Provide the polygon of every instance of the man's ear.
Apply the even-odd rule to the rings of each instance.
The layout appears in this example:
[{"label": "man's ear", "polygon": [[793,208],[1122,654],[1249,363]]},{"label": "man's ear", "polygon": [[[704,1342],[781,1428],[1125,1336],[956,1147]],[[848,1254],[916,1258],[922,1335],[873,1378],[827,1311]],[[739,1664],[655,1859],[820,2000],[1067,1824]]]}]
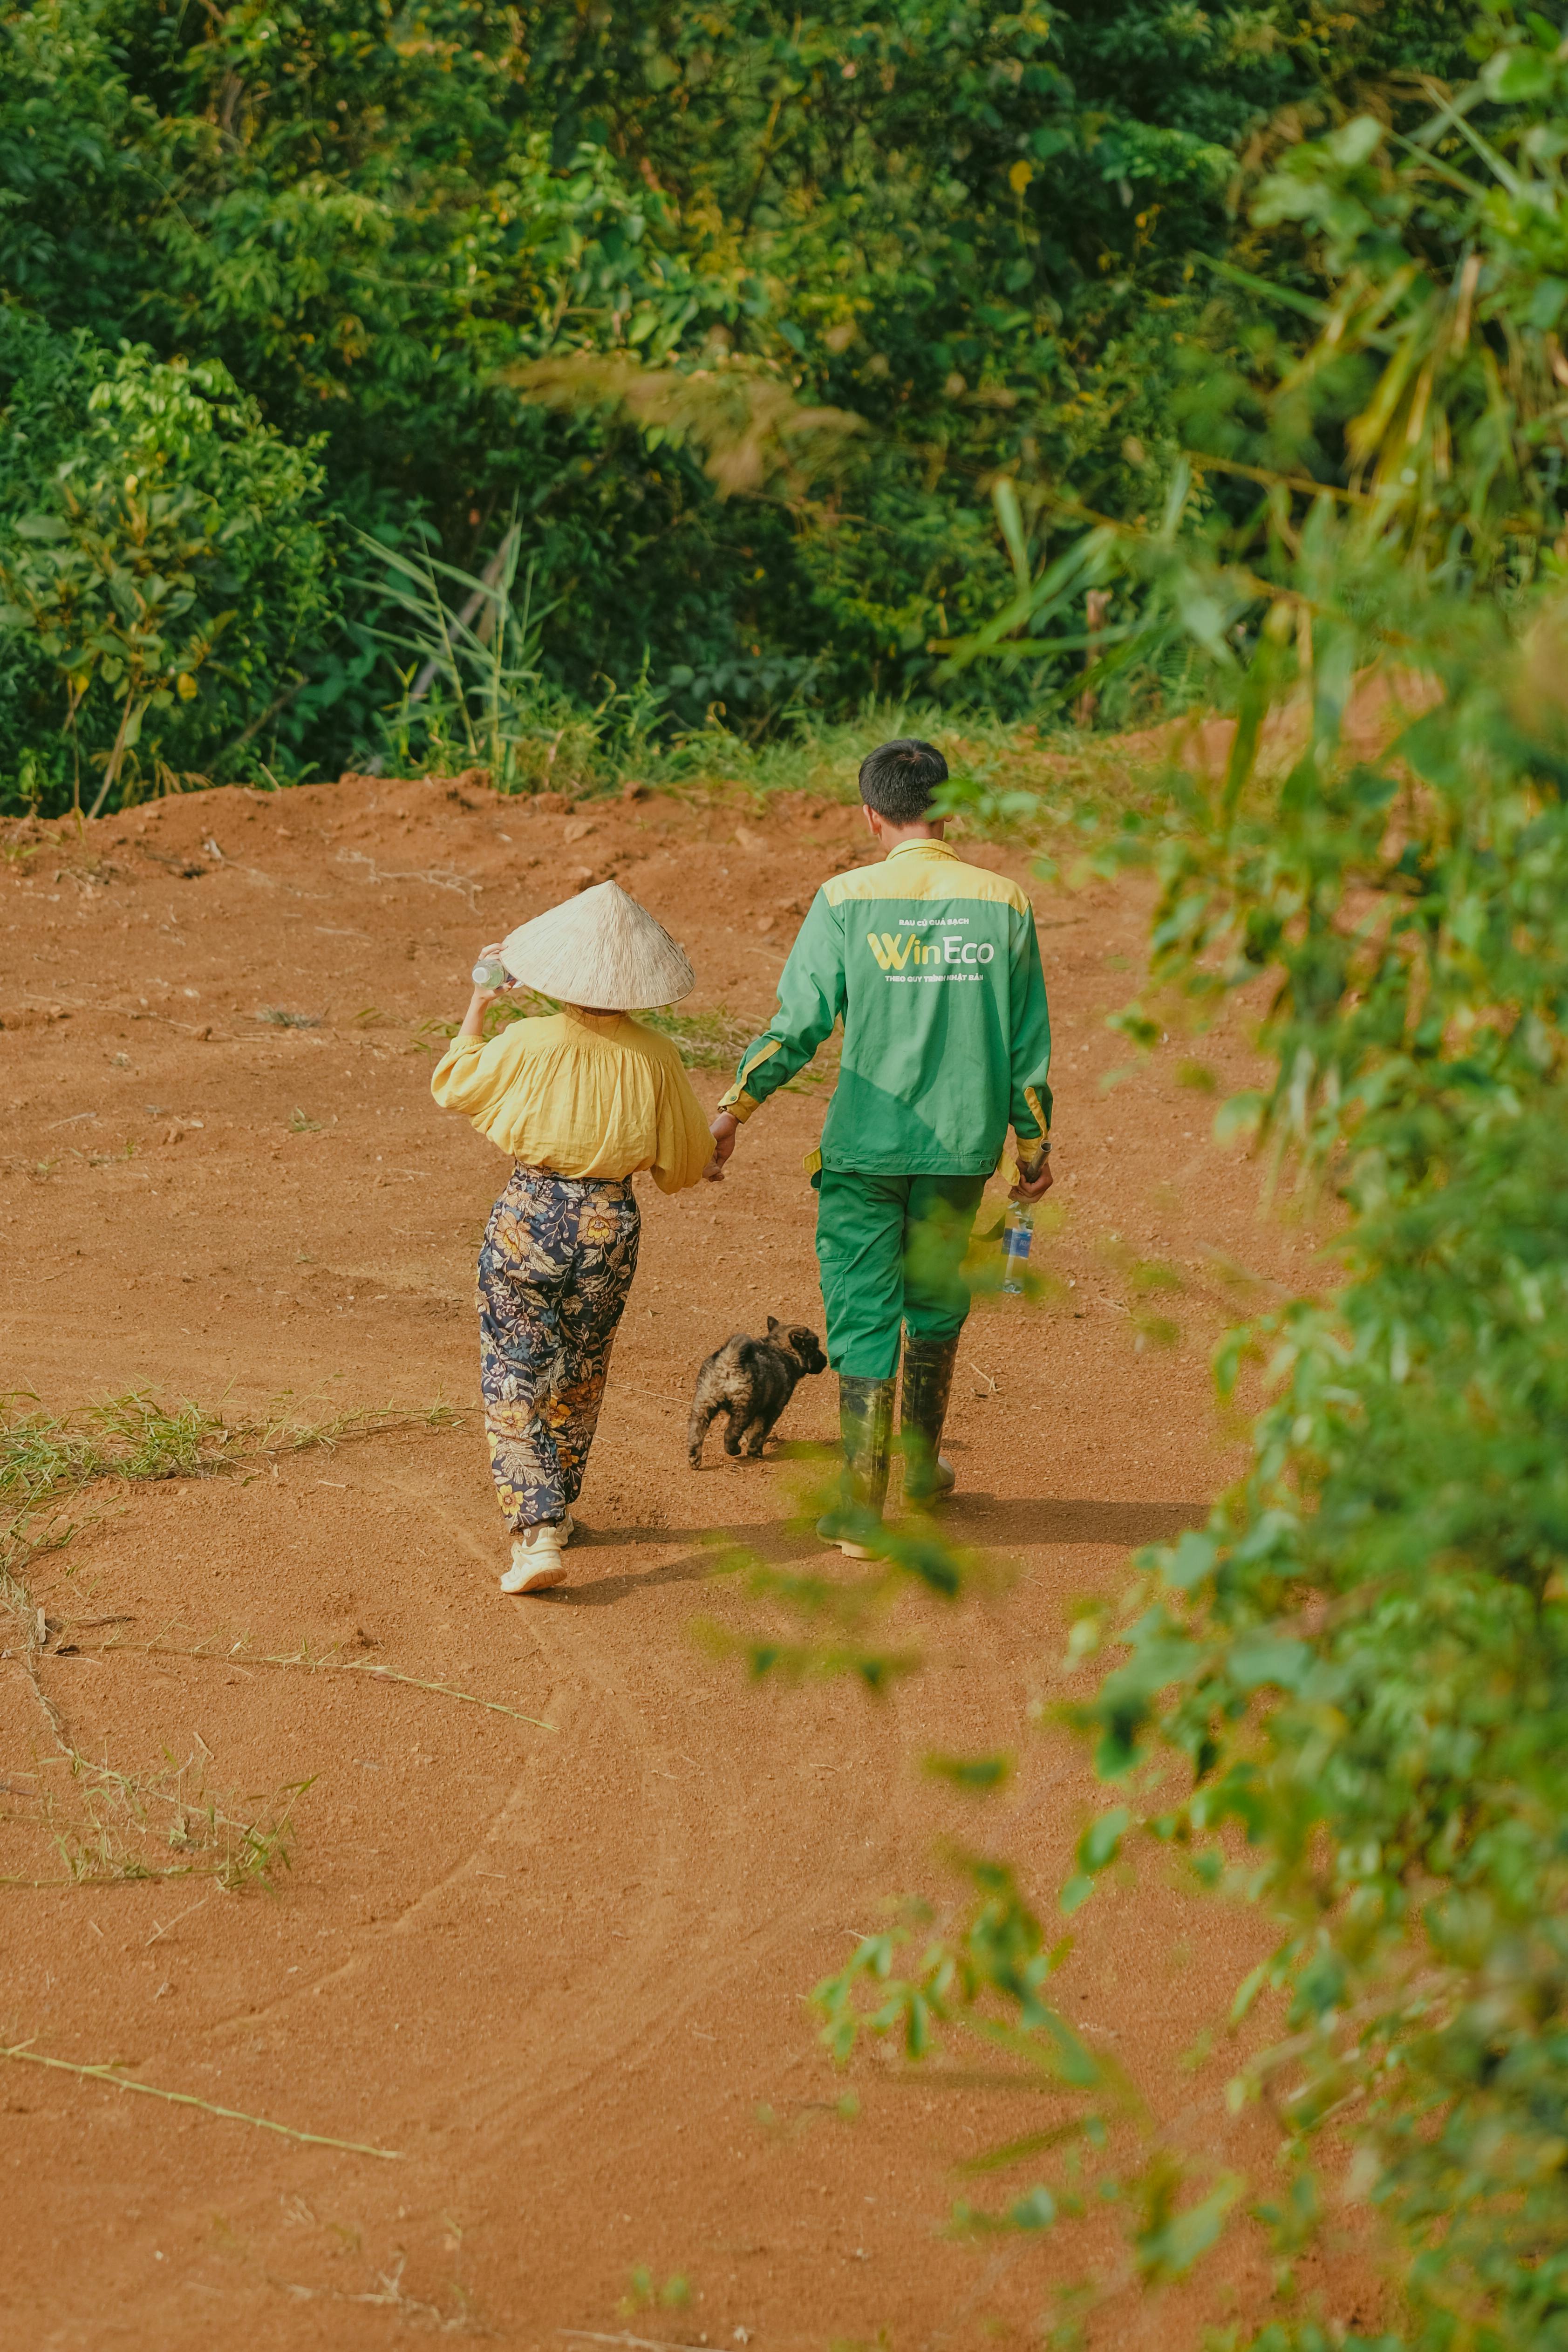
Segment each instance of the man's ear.
[{"label": "man's ear", "polygon": [[881,836],[879,814],[868,803],[861,802],[862,814],[868,832],[873,839],[879,842]]}]

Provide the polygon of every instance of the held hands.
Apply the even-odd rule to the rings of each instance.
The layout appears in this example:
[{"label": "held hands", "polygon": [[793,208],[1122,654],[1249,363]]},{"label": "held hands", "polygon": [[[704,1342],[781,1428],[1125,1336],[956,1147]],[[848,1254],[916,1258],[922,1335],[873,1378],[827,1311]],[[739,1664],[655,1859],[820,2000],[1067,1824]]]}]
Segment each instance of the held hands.
[{"label": "held hands", "polygon": [[721,1110],[710,1123],[710,1130],[714,1141],[713,1154],[703,1171],[705,1181],[717,1183],[724,1181],[726,1162],[732,1154],[740,1123],[731,1113]]}]

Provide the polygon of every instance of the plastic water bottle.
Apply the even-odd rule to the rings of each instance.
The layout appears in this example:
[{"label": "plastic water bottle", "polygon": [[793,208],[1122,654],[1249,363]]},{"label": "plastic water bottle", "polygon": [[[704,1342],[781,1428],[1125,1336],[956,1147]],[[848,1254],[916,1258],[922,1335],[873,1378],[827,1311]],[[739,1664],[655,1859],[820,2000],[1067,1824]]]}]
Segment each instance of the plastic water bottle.
[{"label": "plastic water bottle", "polygon": [[510,985],[510,976],[499,958],[482,958],[473,968],[472,980],[475,987],[492,992],[502,990]]},{"label": "plastic water bottle", "polygon": [[1030,1203],[1010,1202],[1006,1211],[1002,1235],[1004,1265],[1001,1290],[1005,1294],[1021,1295],[1024,1291],[1024,1271],[1029,1255],[1035,1219],[1035,1209]]}]

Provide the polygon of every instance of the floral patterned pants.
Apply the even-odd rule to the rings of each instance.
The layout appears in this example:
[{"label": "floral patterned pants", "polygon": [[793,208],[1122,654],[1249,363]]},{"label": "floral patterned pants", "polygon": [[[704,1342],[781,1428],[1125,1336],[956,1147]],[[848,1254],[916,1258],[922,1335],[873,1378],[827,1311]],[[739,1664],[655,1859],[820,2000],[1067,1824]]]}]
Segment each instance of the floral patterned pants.
[{"label": "floral patterned pants", "polygon": [[481,1245],[478,1274],[482,1391],[491,1469],[501,1507],[513,1530],[561,1518],[579,1492],[599,1412],[612,1348],[637,1261],[640,1215],[630,1181],[574,1180],[519,1167],[494,1207]]}]

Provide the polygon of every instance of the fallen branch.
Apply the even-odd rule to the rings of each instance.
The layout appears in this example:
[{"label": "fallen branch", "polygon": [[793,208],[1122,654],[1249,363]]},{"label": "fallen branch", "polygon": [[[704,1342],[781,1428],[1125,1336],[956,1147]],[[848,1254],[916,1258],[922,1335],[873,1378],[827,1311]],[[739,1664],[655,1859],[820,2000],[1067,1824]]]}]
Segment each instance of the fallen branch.
[{"label": "fallen branch", "polygon": [[415,1677],[371,1661],[315,1659],[300,1654],[293,1656],[264,1656],[254,1661],[279,1666],[298,1666],[309,1671],[339,1671],[363,1674],[375,1679],[394,1682],[488,1709],[541,1728],[555,1731],[559,1727],[501,1703],[490,1701],[453,1685]]},{"label": "fallen branch", "polygon": [[477,909],[477,898],[485,886],[475,878],[462,874],[457,868],[381,871],[373,858],[361,852],[343,850],[337,853],[336,863],[358,866],[366,869],[363,878],[369,884],[410,881],[441,888],[465,897],[471,909]]},{"label": "fallen branch", "polygon": [[308,2132],[260,2116],[228,2108],[190,2094],[178,2092],[128,2078],[110,2063],[87,2064],[67,2062],[34,2052],[27,2044],[0,2046],[0,2059],[34,2063],[68,2073],[80,2078],[102,2082],[125,2092],[141,2094],[265,2129],[304,2144],[320,2146],[387,2160],[404,2160],[404,2153]]},{"label": "fallen branch", "polygon": [[0,1875],[0,1885],[35,1890],[58,1887],[103,1889],[123,1885],[135,1885],[215,1874],[210,1870],[194,1865],[179,1865],[165,1867],[139,1867],[132,1871],[113,1870],[99,1873],[85,1871],[78,1874],[44,1878],[31,1878],[16,1874]]},{"label": "fallen branch", "polygon": [[454,1685],[416,1677],[372,1661],[316,1658],[304,1652],[289,1654],[259,1654],[243,1651],[238,1645],[228,1653],[157,1643],[139,1644],[103,1644],[104,1650],[127,1651],[151,1655],[172,1655],[210,1663],[259,1664],[312,1672],[333,1671],[363,1675],[384,1682],[394,1682],[498,1713],[534,1727],[556,1731],[559,1727],[501,1703],[489,1700]]},{"label": "fallen branch", "polygon": [[559,2327],[555,2333],[571,2340],[635,2348],[635,2352],[705,2352],[705,2347],[684,2345],[674,2339],[647,2339],[624,2331],[613,2334]]},{"label": "fallen branch", "polygon": [[[443,2335],[471,2334],[491,2336],[495,2331],[479,2324],[467,2310],[460,2308],[449,2318],[437,2306],[404,2293],[401,2283],[407,2258],[400,2253],[392,2271],[379,2273],[382,2291],[354,2294],[339,2289],[309,2286],[296,2282],[272,2281],[297,2301],[322,2300],[395,2310],[400,2315],[412,2315],[434,2323],[436,2332]],[[467,2301],[460,2286],[452,2283],[460,2305]]]}]

